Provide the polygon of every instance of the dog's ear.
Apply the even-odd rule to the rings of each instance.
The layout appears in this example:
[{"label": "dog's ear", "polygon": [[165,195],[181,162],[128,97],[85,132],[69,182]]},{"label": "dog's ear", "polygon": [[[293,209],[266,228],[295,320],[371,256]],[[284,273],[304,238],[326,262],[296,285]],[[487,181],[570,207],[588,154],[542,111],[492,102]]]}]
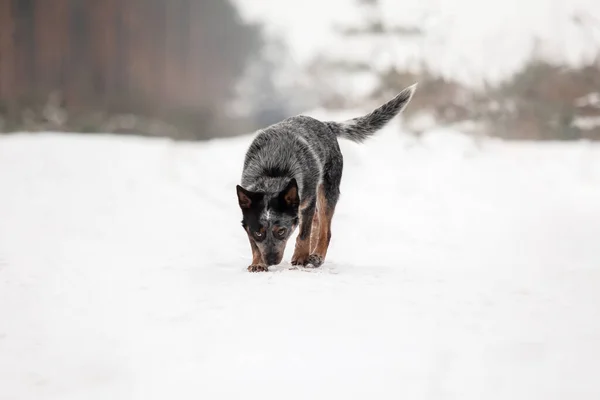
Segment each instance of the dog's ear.
[{"label": "dog's ear", "polygon": [[239,185],[236,186],[239,205],[241,209],[249,209],[252,205],[256,198],[256,194],[249,191],[243,188]]},{"label": "dog's ear", "polygon": [[299,199],[297,181],[293,177],[284,190],[280,193],[280,197],[284,202],[287,206],[294,207],[298,207],[300,201]]}]

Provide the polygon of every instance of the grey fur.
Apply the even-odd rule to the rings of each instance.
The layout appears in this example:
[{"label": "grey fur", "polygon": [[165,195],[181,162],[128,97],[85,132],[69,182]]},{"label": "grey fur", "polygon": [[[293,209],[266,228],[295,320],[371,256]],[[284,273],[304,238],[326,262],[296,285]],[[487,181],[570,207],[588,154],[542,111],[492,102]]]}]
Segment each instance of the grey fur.
[{"label": "grey fur", "polygon": [[[259,217],[255,218],[254,225],[265,229],[269,237],[261,243],[256,243],[266,265],[280,262],[286,242],[297,225],[297,217],[300,216],[300,227],[299,240],[310,236],[313,216],[316,208],[318,186],[322,184],[326,202],[332,214],[340,194],[339,189],[343,168],[343,158],[338,143],[338,136],[360,143],[383,127],[394,117],[404,109],[409,102],[416,88],[416,84],[402,91],[398,96],[367,115],[344,122],[322,122],[307,116],[295,116],[261,130],[251,144],[245,156],[241,185],[247,191],[258,195],[263,199]],[[298,187],[300,207],[296,216],[277,212],[271,206],[292,179],[296,179]],[[289,230],[284,241],[277,241],[272,239],[270,232],[274,223]],[[271,257],[272,263],[265,260],[266,255],[276,253],[278,257]],[[312,254],[310,259],[322,263],[322,258]],[[245,214],[244,226],[248,227]],[[249,270],[258,270],[251,266]]]},{"label": "grey fur", "polygon": [[416,88],[416,84],[405,89],[392,100],[365,116],[355,118],[345,122],[340,123],[336,122],[325,122],[336,135],[359,143],[364,141],[373,134],[385,126],[393,117],[401,112],[407,105],[410,101]]}]

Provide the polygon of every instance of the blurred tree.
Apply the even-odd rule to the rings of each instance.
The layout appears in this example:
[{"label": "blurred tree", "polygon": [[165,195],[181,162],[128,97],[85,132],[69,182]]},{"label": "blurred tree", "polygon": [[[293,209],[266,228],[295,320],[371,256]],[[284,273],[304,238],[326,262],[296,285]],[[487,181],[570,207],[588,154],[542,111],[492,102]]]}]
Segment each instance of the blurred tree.
[{"label": "blurred tree", "polygon": [[541,58],[532,58],[523,68],[497,87],[489,90],[489,97],[495,108],[489,107],[484,116],[492,132],[499,136],[510,139],[551,140],[570,140],[583,138],[600,141],[600,104],[597,100],[600,96],[600,58],[575,68],[548,62]]},{"label": "blurred tree", "polygon": [[[364,77],[372,77],[370,90],[358,97],[350,97],[355,103],[349,103],[349,96],[342,91],[330,90],[324,101],[326,105],[333,107],[364,106],[367,99],[372,100],[374,106],[390,98],[409,85],[419,81],[418,95],[403,114],[406,119],[431,120],[437,123],[455,122],[466,118],[469,113],[466,103],[468,96],[466,88],[454,80],[442,77],[434,73],[420,59],[410,68],[406,66],[401,67],[396,64],[402,58],[395,54],[397,46],[402,43],[412,43],[423,40],[427,33],[423,27],[425,23],[414,25],[387,23],[380,0],[356,0],[361,18],[360,22],[347,26],[338,27],[338,30],[351,47],[354,40],[361,46],[367,44],[370,49],[368,59],[350,60],[332,60],[322,59],[311,67],[316,74],[326,76],[325,81],[333,82],[341,76],[346,76],[342,81]],[[417,125],[409,124],[418,131]],[[418,47],[423,47],[423,43],[418,43]],[[347,84],[342,90],[347,91]]]},{"label": "blurred tree", "polygon": [[[366,100],[372,100],[376,103],[396,93],[397,85],[390,86],[390,70],[397,70],[396,63],[399,58],[396,53],[399,45],[422,39],[426,32],[418,25],[392,23],[387,20],[380,0],[355,0],[360,18],[358,21],[337,26],[336,30],[343,39],[345,48],[351,48],[355,47],[361,50],[350,54],[344,53],[340,55],[335,51],[324,54],[311,65],[310,69],[320,83],[322,103],[330,107],[350,107],[359,105],[364,106]],[[361,84],[353,85],[355,89],[353,94],[347,82],[361,82]],[[409,71],[402,71],[403,77]],[[410,75],[415,75],[413,70]]]},{"label": "blurred tree", "polygon": [[[57,0],[50,1],[28,0],[0,0],[0,112],[6,120],[5,130],[34,130],[57,129],[71,131],[112,131],[174,136],[188,139],[218,136],[234,129],[229,123],[226,103],[233,96],[235,86],[252,56],[262,45],[262,35],[258,26],[245,24],[230,1],[192,0]],[[67,117],[49,120],[46,115],[57,115],[47,108],[60,108]]]},{"label": "blurred tree", "polygon": [[233,105],[237,114],[251,121],[256,129],[278,122],[288,116],[289,104],[290,99],[285,96],[280,74],[285,69],[283,64],[286,57],[285,47],[280,40],[273,38],[266,43],[260,51],[256,52],[248,64],[243,78],[238,83],[236,100]]}]

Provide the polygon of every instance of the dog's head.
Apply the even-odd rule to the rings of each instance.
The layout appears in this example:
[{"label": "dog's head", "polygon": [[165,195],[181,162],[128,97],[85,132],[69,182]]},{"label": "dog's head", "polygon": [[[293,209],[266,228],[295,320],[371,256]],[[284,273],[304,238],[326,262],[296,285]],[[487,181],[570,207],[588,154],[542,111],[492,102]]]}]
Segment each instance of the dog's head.
[{"label": "dog's head", "polygon": [[238,185],[237,190],[238,201],[243,214],[242,225],[246,231],[251,241],[257,245],[264,263],[269,266],[279,264],[282,260],[286,244],[298,224],[299,193],[296,180],[292,179],[282,191],[277,193],[251,192]]}]

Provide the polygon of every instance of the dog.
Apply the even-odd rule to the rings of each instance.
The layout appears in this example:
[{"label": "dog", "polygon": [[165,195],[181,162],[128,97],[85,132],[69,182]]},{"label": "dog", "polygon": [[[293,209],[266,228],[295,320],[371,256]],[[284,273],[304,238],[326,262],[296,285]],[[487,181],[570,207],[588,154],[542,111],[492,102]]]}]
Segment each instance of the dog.
[{"label": "dog", "polygon": [[405,108],[410,101],[416,89],[416,83],[404,90],[393,99],[370,113],[344,122],[324,122],[302,115],[289,118],[259,131],[246,152],[240,186],[236,186],[238,201],[243,216],[242,225],[248,236],[252,252],[252,262],[247,270],[253,272],[268,271],[268,267],[282,262],[286,243],[299,225],[299,231],[291,261],[292,265],[314,268],[320,267],[324,262],[331,238],[331,225],[336,205],[340,196],[340,186],[343,168],[343,157],[338,144],[338,137],[361,143],[382,128]]}]

